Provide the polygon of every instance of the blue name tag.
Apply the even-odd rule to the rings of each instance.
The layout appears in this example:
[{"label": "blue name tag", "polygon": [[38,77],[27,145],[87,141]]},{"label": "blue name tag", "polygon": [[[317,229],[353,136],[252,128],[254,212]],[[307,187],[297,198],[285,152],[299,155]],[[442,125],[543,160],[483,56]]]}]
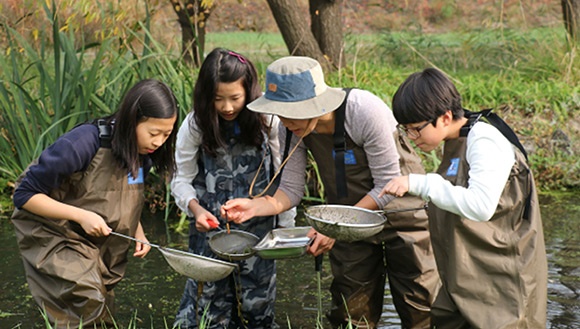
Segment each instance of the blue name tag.
[{"label": "blue name tag", "polygon": [[144,182],[144,180],[143,167],[139,168],[137,177],[135,178],[132,177],[131,173],[128,174],[128,183],[129,185],[134,184],[143,184]]},{"label": "blue name tag", "polygon": [[460,159],[458,158],[454,158],[450,160],[450,164],[447,170],[446,176],[457,176],[459,164]]},{"label": "blue name tag", "polygon": [[[344,153],[344,163],[348,165],[356,165],[357,163],[356,158],[352,149],[350,150],[346,150]],[[334,150],[333,149],[333,157],[334,159],[336,154]]]}]

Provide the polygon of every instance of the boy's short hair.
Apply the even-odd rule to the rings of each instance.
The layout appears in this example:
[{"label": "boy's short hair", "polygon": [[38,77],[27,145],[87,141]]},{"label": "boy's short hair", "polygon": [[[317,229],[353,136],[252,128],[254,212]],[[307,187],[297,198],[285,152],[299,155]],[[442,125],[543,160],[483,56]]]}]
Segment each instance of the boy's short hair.
[{"label": "boy's short hair", "polygon": [[461,101],[461,97],[454,85],[444,73],[434,68],[427,68],[421,72],[417,72],[410,75],[401,85],[396,92],[393,97],[392,107],[395,118],[401,124],[407,124],[425,121],[433,121],[451,109],[454,120],[463,117],[464,113]]}]

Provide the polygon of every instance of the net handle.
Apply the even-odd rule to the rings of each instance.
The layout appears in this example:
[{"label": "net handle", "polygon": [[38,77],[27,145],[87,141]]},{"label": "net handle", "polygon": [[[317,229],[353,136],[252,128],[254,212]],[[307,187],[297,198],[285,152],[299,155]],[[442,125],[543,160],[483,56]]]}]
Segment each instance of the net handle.
[{"label": "net handle", "polygon": [[110,234],[128,239],[133,241],[138,242],[149,245],[158,249],[162,249],[161,248],[159,245],[148,242],[126,235],[117,232],[112,231]]}]

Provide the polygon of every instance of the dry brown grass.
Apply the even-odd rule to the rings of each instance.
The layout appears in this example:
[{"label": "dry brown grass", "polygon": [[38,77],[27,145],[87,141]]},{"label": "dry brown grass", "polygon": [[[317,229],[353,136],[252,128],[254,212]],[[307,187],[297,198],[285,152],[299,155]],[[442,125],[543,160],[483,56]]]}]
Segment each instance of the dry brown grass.
[{"label": "dry brown grass", "polygon": [[[459,29],[490,28],[503,27],[507,28],[544,26],[556,24],[560,24],[561,14],[560,2],[547,0],[505,0],[501,1],[479,0],[462,1],[450,0],[414,0],[396,1],[374,0],[343,0],[344,6],[343,13],[346,31],[355,33],[374,32],[386,30],[396,31],[419,30],[426,32],[441,32]],[[277,31],[276,26],[265,0],[218,0],[219,5],[216,9],[208,27],[213,30],[231,30],[240,29],[273,32]],[[308,13],[307,6],[308,0],[298,0],[306,17]]]},{"label": "dry brown grass", "polygon": [[[384,31],[421,31],[427,33],[483,28],[528,28],[561,24],[561,10],[559,1],[541,0],[504,0],[500,1],[480,0],[461,1],[449,0],[415,0],[395,1],[373,0],[345,0],[343,13],[346,33],[360,33]],[[108,36],[113,35],[126,39],[124,26],[134,27],[146,17],[145,0],[108,1],[80,0],[57,0],[64,29],[72,29],[83,35],[85,42],[99,41]],[[265,0],[216,0],[217,5],[207,25],[208,32],[241,31],[277,32],[278,30]],[[0,0],[0,23],[16,28],[21,34],[32,40],[39,37],[46,28],[46,16],[42,8],[42,0]],[[156,40],[162,41],[169,47],[179,49],[180,31],[175,15],[168,0],[147,0],[152,17],[152,32]],[[305,17],[308,17],[307,0],[299,0]]]}]

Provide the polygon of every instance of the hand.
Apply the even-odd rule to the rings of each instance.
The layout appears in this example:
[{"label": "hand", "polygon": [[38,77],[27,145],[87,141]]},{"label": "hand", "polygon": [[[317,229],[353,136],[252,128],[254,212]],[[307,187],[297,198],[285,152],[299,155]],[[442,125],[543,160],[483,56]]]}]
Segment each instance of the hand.
[{"label": "hand", "polygon": [[195,223],[196,229],[200,232],[207,232],[219,226],[219,222],[217,218],[211,213],[207,211],[206,211],[196,214],[195,219],[196,217],[196,225]]},{"label": "hand", "polygon": [[310,237],[314,237],[314,239],[306,251],[314,256],[317,256],[331,250],[336,240],[328,237],[322,234],[317,232],[313,229],[311,229],[306,236]]},{"label": "hand", "polygon": [[86,233],[91,236],[98,237],[108,236],[112,230],[106,223],[104,219],[99,215],[91,211],[86,211],[86,215],[82,217],[82,219],[77,221],[81,226]]},{"label": "hand", "polygon": [[244,222],[256,216],[256,211],[255,209],[256,205],[255,203],[257,199],[239,198],[227,201],[221,208],[221,216],[225,218],[229,221],[239,224]]},{"label": "hand", "polygon": [[[142,258],[146,256],[151,249],[151,246],[145,243],[144,243],[137,241],[135,247],[135,251],[133,255],[135,257]],[[134,237],[138,240],[146,242],[149,242],[145,235],[141,226],[141,224],[139,224],[139,226]]]},{"label": "hand", "polygon": [[409,176],[399,176],[391,179],[379,193],[379,198],[386,194],[393,195],[397,197],[401,197],[405,195],[409,190]]},{"label": "hand", "polygon": [[211,212],[207,211],[204,207],[202,207],[196,199],[192,199],[188,206],[193,214],[196,220],[196,224],[195,225],[196,229],[200,232],[207,232],[219,226],[219,222],[215,216]]},{"label": "hand", "polygon": [[215,229],[219,227],[219,223],[215,221],[208,220],[207,222],[209,226],[211,229]]}]

